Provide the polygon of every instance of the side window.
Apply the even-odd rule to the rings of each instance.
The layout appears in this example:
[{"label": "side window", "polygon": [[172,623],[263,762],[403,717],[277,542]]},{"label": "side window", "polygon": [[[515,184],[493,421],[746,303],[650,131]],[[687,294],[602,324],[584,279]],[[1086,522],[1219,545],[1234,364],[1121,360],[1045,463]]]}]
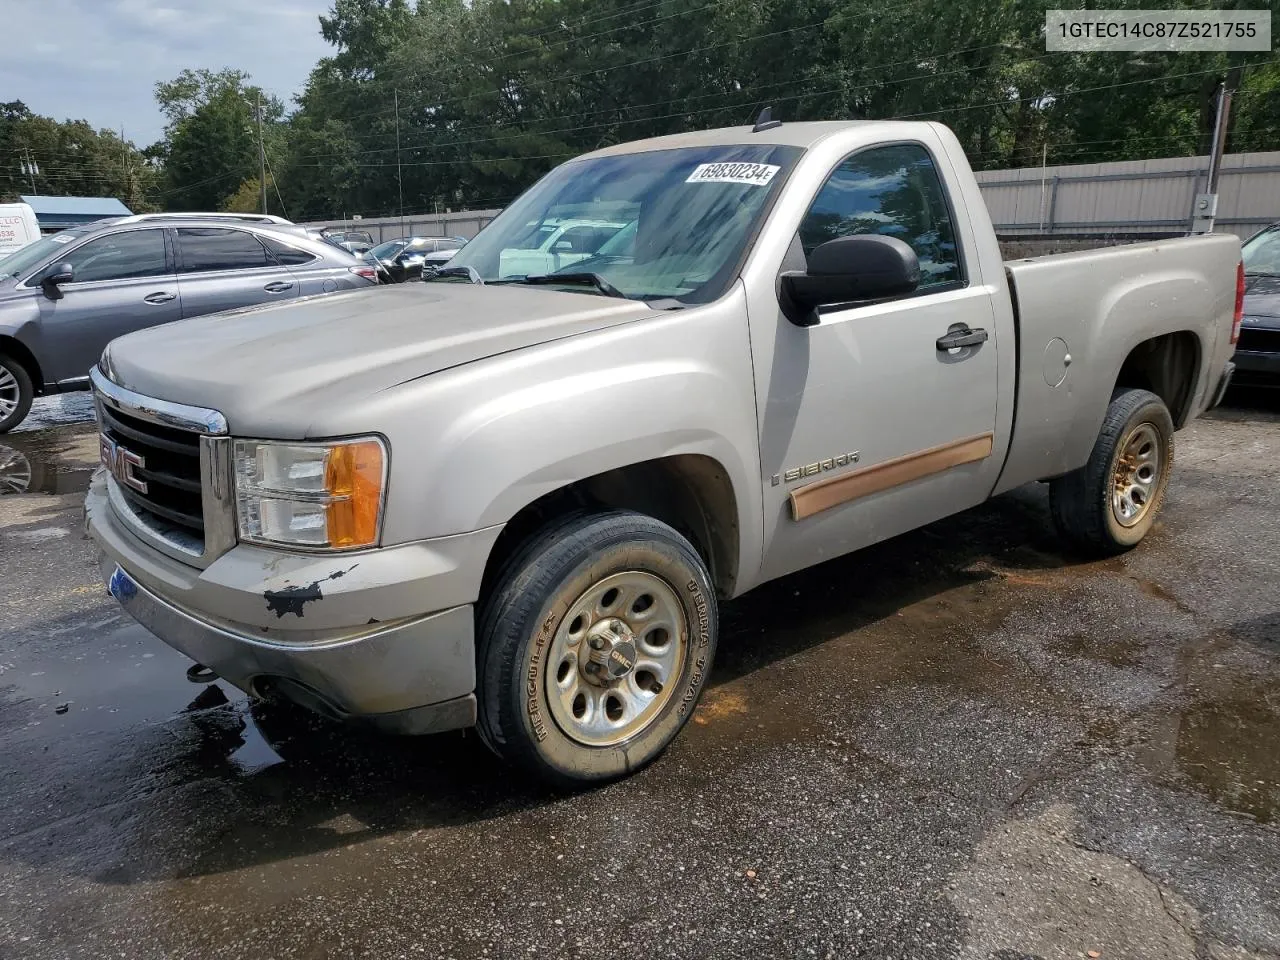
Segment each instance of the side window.
[{"label": "side window", "polygon": [[900,144],[865,150],[846,159],[824,184],[800,226],[800,238],[806,257],[821,243],[840,237],[868,233],[894,236],[908,243],[918,255],[921,268],[920,290],[964,280],[954,229],[941,181],[929,152],[917,144]]},{"label": "side window", "polygon": [[82,245],[55,263],[69,262],[73,267],[75,283],[161,276],[167,273],[165,247],[162,229],[145,229],[99,237]]},{"label": "side window", "polygon": [[306,251],[292,247],[273,238],[262,238],[262,241],[278,263],[287,266],[300,265],[309,263],[316,259],[315,255]]},{"label": "side window", "polygon": [[183,273],[239,269],[261,268],[274,265],[263,246],[254,235],[233,229],[190,227],[182,227],[177,229]]}]

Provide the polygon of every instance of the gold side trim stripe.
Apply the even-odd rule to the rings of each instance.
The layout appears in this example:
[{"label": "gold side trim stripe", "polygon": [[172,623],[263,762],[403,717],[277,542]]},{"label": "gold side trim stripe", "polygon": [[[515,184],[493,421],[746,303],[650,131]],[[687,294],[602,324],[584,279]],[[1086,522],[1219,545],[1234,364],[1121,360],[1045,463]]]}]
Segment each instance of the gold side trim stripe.
[{"label": "gold side trim stripe", "polygon": [[951,442],[853,471],[839,476],[822,479],[797,488],[790,493],[791,516],[798,521],[852,500],[920,479],[965,464],[980,461],[990,456],[993,448],[994,434],[990,432]]}]

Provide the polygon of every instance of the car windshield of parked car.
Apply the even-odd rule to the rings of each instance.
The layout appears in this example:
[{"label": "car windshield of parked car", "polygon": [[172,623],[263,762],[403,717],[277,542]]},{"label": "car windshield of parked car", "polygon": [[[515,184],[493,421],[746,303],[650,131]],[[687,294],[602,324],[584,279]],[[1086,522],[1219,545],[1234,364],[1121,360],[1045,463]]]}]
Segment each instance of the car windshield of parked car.
[{"label": "car windshield of parked car", "polygon": [[802,151],[797,147],[761,144],[680,148],[571,161],[551,172],[489,225],[449,261],[450,268],[470,268],[485,282],[522,282],[524,278],[589,273],[606,282],[584,287],[567,278],[565,289],[619,293],[634,299],[676,299],[686,303],[707,302],[721,295],[737,273],[738,263],[772,198]]},{"label": "car windshield of parked car", "polygon": [[369,250],[366,256],[382,260],[391,260],[395,258],[406,245],[406,241],[402,240],[393,240],[378,245]]},{"label": "car windshield of parked car", "polygon": [[[1280,276],[1280,227],[1274,227],[1253,237],[1242,249],[1242,257],[1246,274],[1255,275]],[[0,260],[0,269],[4,269],[4,263]]]},{"label": "car windshield of parked car", "polygon": [[65,250],[67,245],[83,236],[86,230],[67,230],[41,239],[18,250],[0,260],[0,276],[21,277],[60,250]]}]

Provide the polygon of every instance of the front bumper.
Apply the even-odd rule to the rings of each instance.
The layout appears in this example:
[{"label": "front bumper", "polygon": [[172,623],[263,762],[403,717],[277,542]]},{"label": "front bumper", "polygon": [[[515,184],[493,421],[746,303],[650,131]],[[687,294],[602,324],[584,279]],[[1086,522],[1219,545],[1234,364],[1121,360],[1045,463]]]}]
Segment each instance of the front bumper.
[{"label": "front bumper", "polygon": [[95,476],[86,499],[86,527],[101,549],[103,577],[110,581],[117,567],[124,572],[112,592],[132,616],[167,643],[255,697],[281,696],[335,718],[367,720],[397,733],[424,733],[472,725],[476,717],[473,601],[496,530],[345,555],[294,554],[242,545],[233,548],[202,571],[178,562],[137,539],[117,518],[108,501],[105,476]]}]

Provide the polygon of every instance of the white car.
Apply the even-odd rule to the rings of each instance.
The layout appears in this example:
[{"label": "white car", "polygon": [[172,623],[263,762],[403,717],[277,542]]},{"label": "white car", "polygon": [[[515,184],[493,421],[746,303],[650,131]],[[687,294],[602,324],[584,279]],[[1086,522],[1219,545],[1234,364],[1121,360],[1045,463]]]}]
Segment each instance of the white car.
[{"label": "white car", "polygon": [[516,246],[502,249],[498,274],[505,279],[553,273],[596,254],[612,238],[628,225],[623,222],[592,220],[564,220],[556,222],[545,221],[529,224],[529,230],[517,242]]}]

